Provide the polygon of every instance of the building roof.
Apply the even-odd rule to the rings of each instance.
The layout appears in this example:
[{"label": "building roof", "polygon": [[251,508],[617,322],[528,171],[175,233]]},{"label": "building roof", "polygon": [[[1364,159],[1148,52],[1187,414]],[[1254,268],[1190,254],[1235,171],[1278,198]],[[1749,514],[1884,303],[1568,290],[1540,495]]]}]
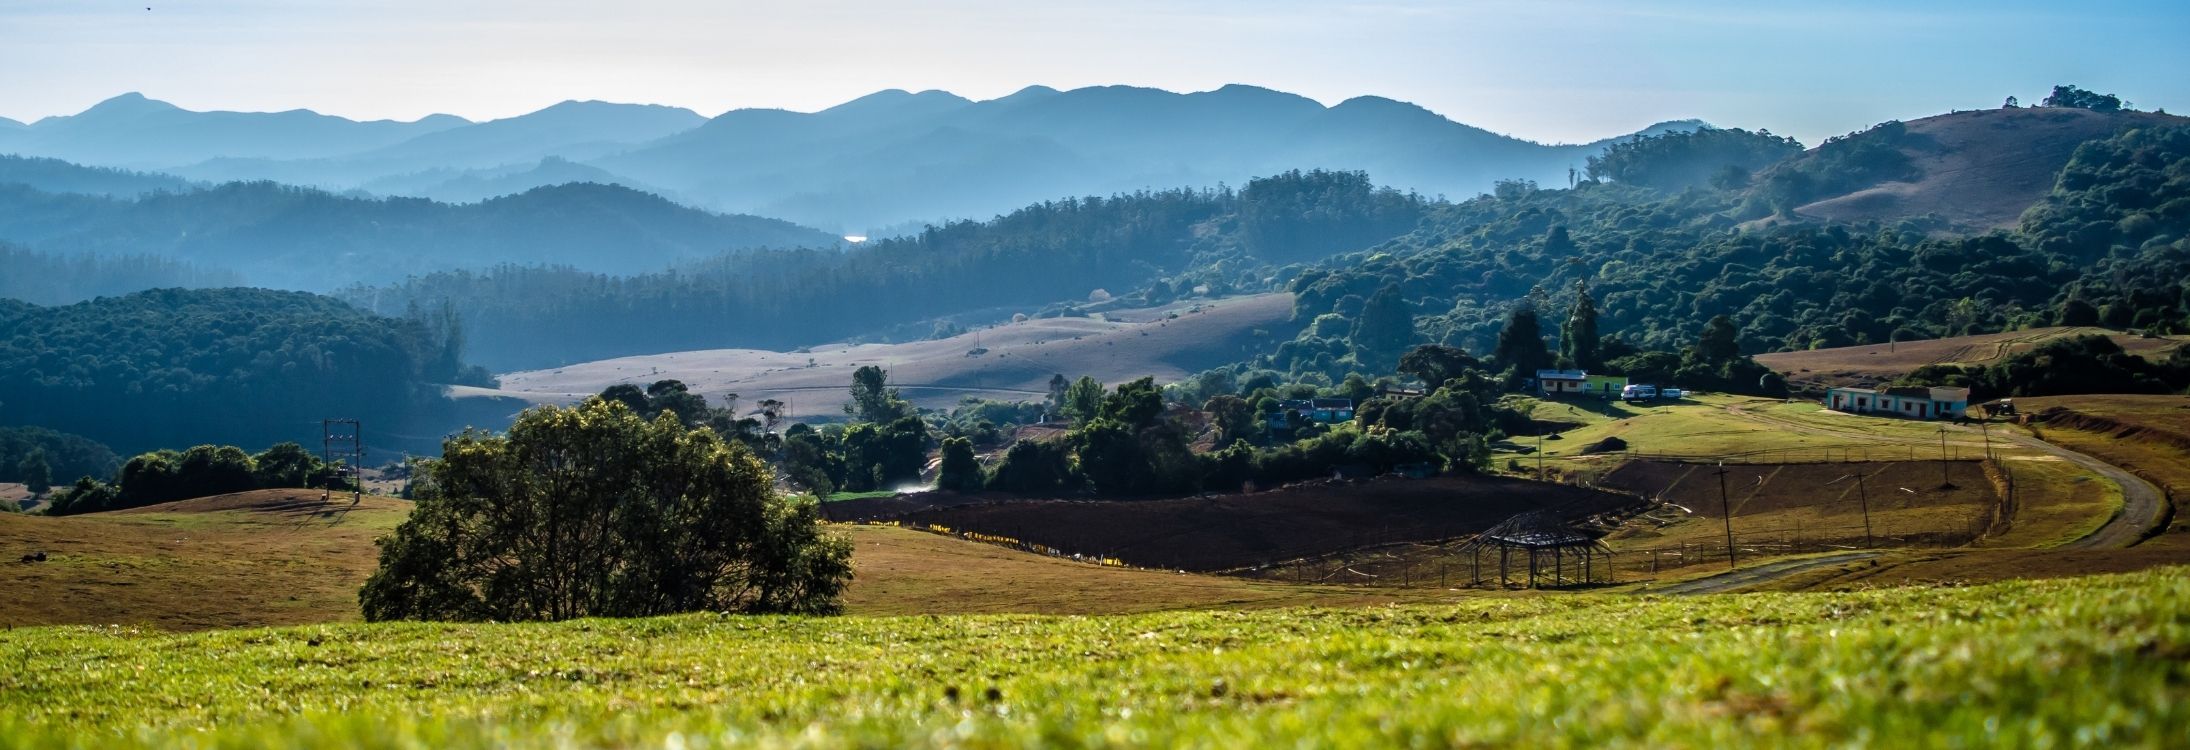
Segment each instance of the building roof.
[{"label": "building roof", "polygon": [[1537,380],[1586,380],[1588,376],[1587,372],[1582,370],[1536,370],[1536,376]]},{"label": "building roof", "polygon": [[1540,549],[1559,547],[1594,546],[1598,544],[1596,536],[1572,526],[1564,519],[1549,511],[1537,510],[1515,515],[1482,532],[1463,547],[1501,546]]},{"label": "building roof", "polygon": [[1349,409],[1353,408],[1353,403],[1351,399],[1341,398],[1317,398],[1312,401],[1314,407],[1318,408]]}]

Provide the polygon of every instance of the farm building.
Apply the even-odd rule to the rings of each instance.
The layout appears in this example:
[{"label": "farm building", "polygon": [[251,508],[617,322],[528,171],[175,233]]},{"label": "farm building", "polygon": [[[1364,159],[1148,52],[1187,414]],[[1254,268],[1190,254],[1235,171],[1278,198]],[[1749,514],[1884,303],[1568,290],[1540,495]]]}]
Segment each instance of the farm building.
[{"label": "farm building", "polygon": [[1537,370],[1535,377],[1536,385],[1539,392],[1544,395],[1594,395],[1608,398],[1617,396],[1628,383],[1627,377],[1612,375],[1594,375],[1582,370]]},{"label": "farm building", "polygon": [[1510,585],[1509,570],[1514,552],[1526,554],[1527,587],[1540,587],[1539,576],[1549,577],[1553,586],[1611,582],[1612,571],[1609,548],[1599,541],[1598,535],[1575,527],[1554,513],[1538,510],[1515,515],[1480,533],[1459,548],[1458,553],[1468,555],[1473,585],[1484,585],[1487,581],[1483,571],[1484,552],[1497,551],[1498,585],[1502,588]]},{"label": "farm building", "polygon": [[1876,389],[1852,388],[1830,388],[1824,402],[1829,408],[1839,411],[1862,414],[1887,414],[1922,419],[1962,418],[1968,405],[1969,390],[1965,388],[1943,387],[1899,386]]}]

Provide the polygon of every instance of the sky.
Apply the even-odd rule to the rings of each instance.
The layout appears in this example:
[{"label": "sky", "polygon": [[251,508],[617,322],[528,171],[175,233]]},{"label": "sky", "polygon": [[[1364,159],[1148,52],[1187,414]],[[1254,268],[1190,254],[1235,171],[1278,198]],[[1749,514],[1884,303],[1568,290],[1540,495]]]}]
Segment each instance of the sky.
[{"label": "sky", "polygon": [[866,0],[0,0],[0,116],[22,121],[73,112],[131,90],[192,109],[268,111],[302,108],[359,119],[410,119],[443,112],[478,120],[518,115],[570,98],[669,104],[711,115],[748,106],[813,111],[885,88],[948,90],[975,99],[994,98],[1035,83],[1060,88],[1119,83],[1195,92],[1237,82],[1288,91],[1330,103],[1373,94],[1413,102],[1461,122],[1540,141],[1580,142],[1632,131],[1661,120],[1699,118],[1726,127],[1766,128],[1810,143],[1886,120],[1997,106],[2010,94],[2034,103],[2056,82],[2116,93],[2144,108],[2190,109],[2190,2],[1701,2],[1605,0],[1306,2],[1299,0],[1021,0],[1017,2]]}]

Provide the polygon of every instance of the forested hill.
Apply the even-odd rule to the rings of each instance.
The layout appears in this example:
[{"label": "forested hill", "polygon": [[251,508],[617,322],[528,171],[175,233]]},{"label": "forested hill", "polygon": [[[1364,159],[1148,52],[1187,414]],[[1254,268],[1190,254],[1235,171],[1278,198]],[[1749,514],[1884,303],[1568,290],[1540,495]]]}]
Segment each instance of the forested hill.
[{"label": "forested hill", "polygon": [[1430,203],[1419,197],[1376,187],[1361,173],[1292,172],[1252,181],[1242,190],[1179,190],[1045,202],[984,222],[957,222],[931,227],[918,235],[874,241],[845,252],[794,250],[738,253],[660,273],[616,277],[573,268],[506,266],[487,271],[432,273],[389,287],[358,287],[341,292],[345,298],[382,313],[451,303],[472,329],[476,361],[498,369],[520,369],[631,354],[723,347],[790,348],[860,335],[926,336],[931,329],[903,330],[907,323],[960,314],[1078,314],[1068,302],[1109,295],[1157,302],[1189,295],[1267,290],[1284,282],[1279,269],[1345,249],[1367,247],[1412,229]]},{"label": "forested hill", "polygon": [[735,249],[759,247],[835,247],[837,237],[778,220],[703,212],[621,186],[570,183],[474,204],[445,204],[419,199],[357,198],[267,183],[232,183],[205,190],[151,194],[134,200],[44,192],[20,185],[0,185],[0,240],[55,254],[152,255],[240,273],[249,284],[322,291],[358,282],[386,282],[415,273],[516,262],[560,264],[594,272],[633,273]]},{"label": "forested hill", "polygon": [[1416,339],[1490,352],[1509,313],[1517,304],[1534,306],[1555,323],[1575,299],[1576,283],[1586,283],[1613,353],[1632,345],[1674,352],[1691,343],[1714,316],[1725,315],[1738,327],[1742,350],[1752,353],[1981,333],[2044,325],[2098,325],[2180,332],[2190,328],[2190,158],[2190,126],[2136,128],[2078,146],[2049,191],[2014,230],[1972,235],[1935,234],[1936,222],[1798,224],[1744,229],[1742,223],[1762,210],[1744,175],[1675,192],[1615,182],[1586,182],[1576,189],[1542,190],[1523,183],[1507,183],[1493,195],[1433,210],[1416,231],[1370,252],[1337,258],[1293,281],[1301,320],[1336,315],[1337,324],[1311,326],[1263,364],[1277,369],[1343,375],[1359,360],[1343,319],[1360,313],[1362,301],[1391,286],[1415,317]]},{"label": "forested hill", "polygon": [[18,184],[49,193],[76,193],[128,198],[159,191],[179,192],[197,188],[197,184],[171,175],[135,172],[109,168],[83,166],[56,159],[0,155],[0,184]]},{"label": "forested hill", "polygon": [[432,418],[443,382],[483,382],[484,372],[462,365],[462,331],[448,315],[391,318],[368,314],[335,299],[304,293],[248,289],[186,290],[165,289],[54,307],[0,301],[0,417],[8,425],[33,425],[90,437],[123,452],[211,443],[263,446],[286,440],[316,441],[323,417],[366,418],[369,442],[384,449],[406,443],[423,450],[439,439]]}]

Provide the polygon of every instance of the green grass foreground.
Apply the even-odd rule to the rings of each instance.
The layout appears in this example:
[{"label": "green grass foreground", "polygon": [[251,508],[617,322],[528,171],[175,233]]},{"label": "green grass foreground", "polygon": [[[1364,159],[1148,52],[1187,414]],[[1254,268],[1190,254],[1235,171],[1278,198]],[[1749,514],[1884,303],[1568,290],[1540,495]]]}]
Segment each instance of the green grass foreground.
[{"label": "green grass foreground", "polygon": [[1608,595],[1493,597],[1458,605],[1093,617],[988,616],[795,618],[700,616],[519,625],[333,625],[166,635],[121,628],[36,628],[0,634],[0,747],[307,747],[593,746],[1277,746],[1630,745],[1653,746],[2183,746],[2190,743],[2190,568],[2136,574],[1958,588],[1909,588],[1854,593],[1667,598]]}]

